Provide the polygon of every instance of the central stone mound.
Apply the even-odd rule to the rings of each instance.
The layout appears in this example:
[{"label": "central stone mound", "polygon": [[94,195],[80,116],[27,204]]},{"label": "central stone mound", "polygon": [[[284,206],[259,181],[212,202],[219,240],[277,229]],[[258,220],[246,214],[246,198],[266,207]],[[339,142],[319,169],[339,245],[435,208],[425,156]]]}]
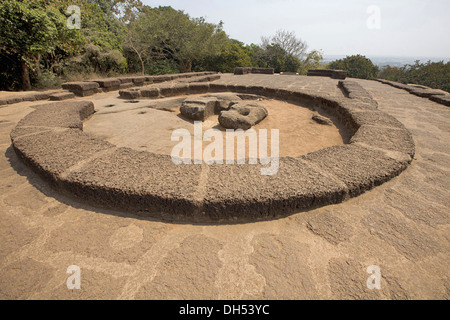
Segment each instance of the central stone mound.
[{"label": "central stone mound", "polygon": [[180,111],[182,115],[191,120],[198,121],[204,121],[211,116],[218,115],[220,125],[226,129],[240,129],[247,130],[264,120],[268,115],[267,109],[263,106],[253,101],[247,100],[262,100],[263,98],[257,95],[219,94],[208,95],[192,98],[187,98],[182,104]]},{"label": "central stone mound", "polygon": [[[315,110],[310,106],[301,103],[297,104],[256,94],[224,92],[188,95],[157,99],[142,99],[129,101],[117,100],[112,107],[98,107],[94,116],[84,123],[84,131],[93,136],[107,141],[119,147],[128,147],[138,151],[145,151],[170,156],[179,141],[170,139],[175,129],[185,129],[191,133],[191,146],[195,145],[195,122],[201,122],[203,134],[212,129],[226,137],[226,130],[233,130],[238,137],[253,134],[246,129],[240,134],[239,130],[226,128],[222,120],[228,112],[240,108],[244,115],[250,115],[249,107],[239,108],[241,104],[251,105],[256,104],[260,105],[262,110],[267,110],[268,116],[262,121],[250,127],[258,133],[262,130],[270,133],[272,129],[279,129],[279,146],[280,156],[296,157],[328,147],[345,144],[349,137],[345,135],[345,128],[340,124],[338,119],[319,109]],[[213,144],[215,140],[203,142],[203,153]],[[181,112],[182,107],[192,111],[192,118],[186,116],[186,111]],[[249,156],[250,148],[247,140],[245,147],[245,155]],[[234,151],[224,146],[223,154]],[[268,143],[271,143],[272,135],[268,133]],[[204,116],[205,109],[210,111],[210,115]],[[196,114],[195,108],[201,109],[201,114]],[[234,152],[237,158],[238,149],[236,144]],[[322,122],[314,119],[319,116]]]},{"label": "central stone mound", "polygon": [[219,122],[222,127],[229,129],[240,129],[247,130],[264,120],[268,115],[267,109],[263,106],[255,102],[243,102],[232,105],[227,111],[222,111],[219,116]]},{"label": "central stone mound", "polygon": [[187,118],[192,120],[199,121],[203,121],[211,116],[219,113],[222,108],[226,108],[224,104],[216,98],[212,97],[200,97],[196,98],[189,98],[184,101],[180,109],[181,114]]}]

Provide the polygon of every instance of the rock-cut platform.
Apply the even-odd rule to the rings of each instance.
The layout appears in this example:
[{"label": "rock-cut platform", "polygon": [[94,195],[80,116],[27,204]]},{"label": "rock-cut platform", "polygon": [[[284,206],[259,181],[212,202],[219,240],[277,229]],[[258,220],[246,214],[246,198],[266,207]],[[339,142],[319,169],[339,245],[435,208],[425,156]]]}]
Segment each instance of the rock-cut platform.
[{"label": "rock-cut platform", "polygon": [[168,216],[196,221],[221,221],[269,219],[308,209],[344,202],[388,181],[406,169],[414,157],[415,147],[411,134],[397,119],[379,110],[367,95],[357,100],[357,88],[351,98],[343,96],[338,97],[296,88],[281,88],[276,85],[235,85],[223,81],[198,84],[182,83],[149,88],[157,93],[159,97],[204,93],[227,92],[254,94],[271,98],[319,106],[337,118],[351,134],[348,144],[324,149],[299,157],[286,157],[279,159],[279,173],[272,176],[261,176],[262,165],[175,165],[170,157],[118,147],[108,142],[94,138],[83,132],[83,122],[94,114],[94,104],[89,101],[79,101],[50,103],[36,107],[34,111],[21,120],[11,133],[12,144],[15,151],[24,162],[61,192],[91,204],[118,209],[138,211],[147,216]]}]

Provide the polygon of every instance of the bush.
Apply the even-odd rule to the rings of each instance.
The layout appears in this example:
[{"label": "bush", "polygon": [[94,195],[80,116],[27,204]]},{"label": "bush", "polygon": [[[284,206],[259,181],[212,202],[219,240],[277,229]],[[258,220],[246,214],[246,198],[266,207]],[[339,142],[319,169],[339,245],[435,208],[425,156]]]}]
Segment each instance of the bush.
[{"label": "bush", "polygon": [[401,82],[404,75],[404,70],[403,68],[387,66],[381,69],[378,76],[379,78],[392,81]]},{"label": "bush", "polygon": [[35,83],[34,88],[39,89],[48,89],[59,88],[63,82],[63,80],[54,73],[48,71],[44,71],[41,73],[41,77],[37,78]]},{"label": "bush", "polygon": [[98,58],[99,64],[99,71],[103,73],[114,72],[122,73],[126,71],[127,67],[127,63],[126,60],[121,53],[117,50],[112,50],[101,54]]},{"label": "bush", "polygon": [[154,75],[171,74],[177,73],[179,72],[179,68],[177,63],[174,60],[164,59],[163,60],[151,61],[146,62],[145,67],[145,73]]},{"label": "bush", "polygon": [[371,60],[361,55],[356,55],[352,56],[347,56],[346,58],[334,61],[329,64],[330,69],[335,69],[344,70],[348,72],[348,76],[352,78],[369,79],[376,79],[379,72],[379,68],[373,64]]},{"label": "bush", "polygon": [[301,66],[299,69],[299,74],[302,75],[307,75],[308,71],[308,70],[315,69],[325,69],[329,68],[322,63],[323,59],[323,54],[321,51],[317,50],[310,51],[312,52],[307,53],[306,58],[302,61]]},{"label": "bush", "polygon": [[102,52],[101,49],[94,45],[90,44],[84,47],[84,52],[82,55],[74,57],[66,61],[64,67],[64,74],[69,73],[74,73],[91,72],[107,74],[112,72],[119,73],[125,72],[127,68],[127,64],[126,60],[120,51],[107,49]]},{"label": "bush", "polygon": [[253,45],[252,50],[252,65],[256,67],[269,68],[273,68],[275,71],[275,73],[286,72],[297,72],[301,65],[301,61],[296,57],[292,55],[287,53],[281,46],[277,44],[269,45],[265,48]]},{"label": "bush", "polygon": [[427,86],[435,89],[439,89],[450,92],[450,62],[444,63],[443,61],[439,62],[433,62],[429,61],[425,64],[421,64],[420,61],[416,61],[414,65],[406,65],[400,68],[387,66],[380,71],[379,78],[409,84],[417,84]]},{"label": "bush", "polygon": [[236,67],[252,67],[251,54],[250,47],[243,44],[243,43],[233,39],[231,39],[228,46],[218,55],[210,56],[204,58],[200,60],[195,61],[193,67],[193,71],[215,71],[225,73],[233,73]]}]

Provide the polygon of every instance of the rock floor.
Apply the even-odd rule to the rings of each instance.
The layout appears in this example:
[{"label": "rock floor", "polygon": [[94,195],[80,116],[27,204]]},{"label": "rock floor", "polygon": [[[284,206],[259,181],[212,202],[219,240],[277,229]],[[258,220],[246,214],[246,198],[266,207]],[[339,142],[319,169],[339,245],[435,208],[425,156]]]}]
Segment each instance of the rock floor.
[{"label": "rock floor", "polygon": [[[23,102],[0,108],[0,299],[449,299],[450,283],[449,279],[450,137],[450,108],[374,81],[355,80],[374,97],[381,110],[394,116],[410,130],[416,143],[416,157],[412,165],[398,177],[363,195],[341,204],[300,213],[278,220],[244,224],[214,225],[177,224],[140,218],[136,215],[92,207],[57,193],[20,161],[10,146],[9,134],[19,120],[31,111],[36,102]],[[223,75],[220,82],[262,84],[276,82],[280,87],[296,87],[328,93],[331,97],[343,94],[337,86],[338,80],[314,77],[251,75],[241,76]],[[68,266],[79,265],[81,272],[81,290],[69,290],[66,285]],[[374,265],[381,267],[381,290],[369,290],[366,285],[368,277],[367,268]],[[97,109],[106,106],[118,96],[117,91],[83,98],[94,102]]]}]

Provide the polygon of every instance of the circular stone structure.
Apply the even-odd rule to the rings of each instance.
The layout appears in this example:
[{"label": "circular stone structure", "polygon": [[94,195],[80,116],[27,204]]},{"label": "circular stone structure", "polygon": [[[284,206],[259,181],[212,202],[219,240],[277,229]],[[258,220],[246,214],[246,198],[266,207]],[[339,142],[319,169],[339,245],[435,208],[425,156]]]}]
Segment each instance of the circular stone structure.
[{"label": "circular stone structure", "polygon": [[397,119],[377,109],[377,104],[365,99],[335,98],[298,89],[283,89],[267,86],[249,86],[214,83],[178,83],[142,88],[138,95],[154,99],[182,95],[227,92],[259,95],[271,98],[319,106],[338,119],[352,135],[348,144],[331,147],[297,157],[283,157],[279,159],[279,171],[275,176],[261,176],[261,169],[267,167],[261,164],[227,165],[175,165],[170,156],[124,148],[93,137],[83,132],[83,122],[95,113],[93,103],[88,101],[60,102],[36,106],[34,111],[21,120],[11,134],[13,149],[23,161],[61,192],[94,205],[135,212],[147,216],[174,220],[178,219],[194,221],[248,221],[274,218],[321,206],[336,204],[357,196],[397,176],[409,166],[415,154],[415,147],[411,134]]},{"label": "circular stone structure", "polygon": [[[267,135],[267,150],[269,155],[274,154],[271,149],[273,137],[278,143],[278,157],[296,157],[333,146],[342,145],[348,142],[349,135],[339,121],[325,112],[313,106],[302,105],[255,95],[232,93],[212,93],[204,95],[181,96],[150,100],[146,99],[127,100],[115,98],[95,101],[96,113],[84,122],[83,131],[93,137],[104,140],[118,147],[125,147],[140,151],[145,151],[158,154],[169,155],[173,154],[193,160],[200,154],[192,149],[201,134],[202,138],[202,155],[204,161],[216,156],[220,158],[225,155],[229,159],[234,155],[234,160],[256,158],[259,162],[261,157],[265,158],[265,153],[254,147],[259,142],[247,143],[254,140],[263,141]],[[269,116],[261,122],[254,126],[251,131],[234,130],[235,143],[227,143],[232,140],[227,138],[227,129],[219,123],[220,111],[223,107],[227,108],[235,102],[249,102],[256,101],[267,109]],[[207,98],[205,102],[212,101],[217,110],[214,114],[202,120],[200,129],[199,120],[195,120],[183,114],[183,107],[188,101],[188,107],[201,107],[205,104],[190,103]],[[190,133],[191,138],[191,147],[176,151],[180,144],[179,139],[172,139],[174,132],[179,129]],[[316,122],[315,117],[321,117],[323,123]],[[183,144],[188,141],[188,137],[183,137]],[[223,145],[222,154],[217,153]],[[241,140],[246,139],[245,147]],[[271,133],[274,128],[278,133]],[[216,136],[223,139],[217,141]],[[213,139],[208,138],[212,133]],[[198,144],[196,150],[200,149]]]}]

